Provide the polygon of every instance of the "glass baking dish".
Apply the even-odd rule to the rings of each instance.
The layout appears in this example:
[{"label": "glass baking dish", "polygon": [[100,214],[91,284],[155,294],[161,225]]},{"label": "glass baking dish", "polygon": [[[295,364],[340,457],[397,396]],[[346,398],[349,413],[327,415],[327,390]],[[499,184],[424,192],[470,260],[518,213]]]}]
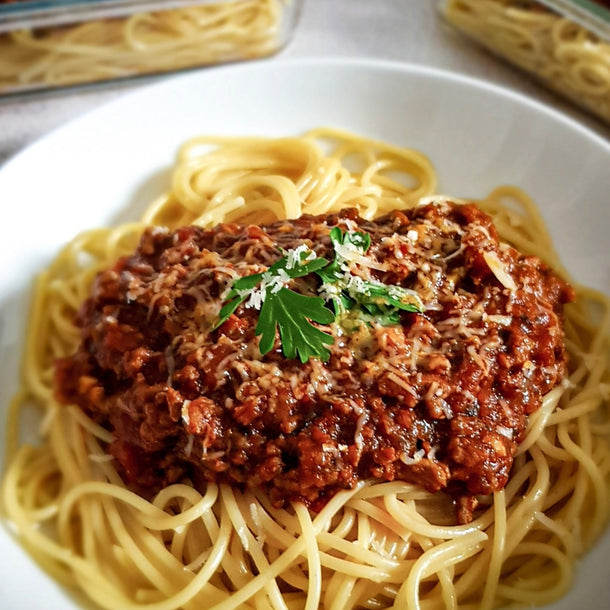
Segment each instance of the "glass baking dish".
[{"label": "glass baking dish", "polygon": [[440,5],[440,12],[448,23],[499,56],[538,78],[544,85],[566,97],[610,124],[610,0],[443,0]]},{"label": "glass baking dish", "polygon": [[291,38],[299,16],[302,0],[0,0],[0,96],[155,74],[231,61],[253,59],[276,53]]}]

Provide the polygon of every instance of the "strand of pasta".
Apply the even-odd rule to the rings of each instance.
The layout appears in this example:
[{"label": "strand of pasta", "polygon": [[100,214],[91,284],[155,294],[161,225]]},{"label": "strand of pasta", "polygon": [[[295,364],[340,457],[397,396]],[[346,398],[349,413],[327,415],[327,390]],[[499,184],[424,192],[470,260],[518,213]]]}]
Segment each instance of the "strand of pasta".
[{"label": "strand of pasta", "polygon": [[504,490],[494,493],[494,511],[493,542],[491,550],[491,558],[489,564],[488,574],[485,584],[481,601],[481,610],[486,610],[492,608],[496,594],[497,587],[500,580],[501,569],[504,557],[507,522],[506,507],[504,495]]}]

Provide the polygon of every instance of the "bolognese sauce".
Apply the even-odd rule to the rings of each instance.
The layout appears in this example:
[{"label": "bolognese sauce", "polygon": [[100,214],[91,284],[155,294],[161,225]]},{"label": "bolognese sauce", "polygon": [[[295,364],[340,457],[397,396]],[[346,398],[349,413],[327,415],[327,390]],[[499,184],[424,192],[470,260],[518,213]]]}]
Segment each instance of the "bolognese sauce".
[{"label": "bolognese sauce", "polygon": [[[276,507],[297,499],[317,511],[338,490],[352,488],[361,479],[403,480],[433,492],[444,490],[457,500],[459,522],[468,522],[476,505],[475,496],[501,490],[507,482],[516,450],[525,433],[528,415],[540,408],[544,395],[561,382],[567,372],[562,327],[563,305],[573,299],[572,289],[540,261],[500,242],[492,220],[476,206],[440,200],[367,221],[351,210],[328,216],[305,216],[264,226],[223,224],[209,230],[190,225],[172,232],[158,228],[146,229],[135,252],[96,276],[90,295],[76,316],[82,339],[78,351],[56,363],[56,394],[62,403],[76,404],[115,436],[109,448],[126,482],[144,494],[187,477],[199,488],[209,481],[264,488]],[[399,322],[388,325],[346,313],[331,324],[318,326],[332,337],[327,360],[313,357],[304,362],[284,357],[278,335],[272,350],[262,356],[256,331],[259,311],[244,301],[219,327],[217,321],[224,300],[235,280],[265,271],[289,252],[302,247],[331,261],[335,253],[330,234],[334,227],[370,235],[370,248],[346,263],[352,275],[410,291],[421,304],[421,311],[399,311]],[[321,279],[313,274],[286,281],[291,290],[307,295],[319,295]]]}]

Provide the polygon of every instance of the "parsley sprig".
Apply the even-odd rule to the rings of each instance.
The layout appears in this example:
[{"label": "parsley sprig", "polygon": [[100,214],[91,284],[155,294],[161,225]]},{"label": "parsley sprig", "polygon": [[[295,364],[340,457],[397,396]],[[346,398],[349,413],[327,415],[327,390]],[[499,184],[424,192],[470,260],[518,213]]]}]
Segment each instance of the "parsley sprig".
[{"label": "parsley sprig", "polygon": [[[399,324],[401,311],[412,312],[423,312],[423,306],[415,293],[396,285],[388,285],[375,280],[365,280],[350,272],[350,259],[357,260],[365,255],[371,244],[370,234],[359,231],[344,231],[335,226],[329,234],[336,253],[332,261],[319,257],[304,245],[294,249],[264,272],[243,277],[234,282],[219,313],[219,318],[213,329],[219,328],[244,301],[246,306],[261,309],[254,334],[261,337],[259,345],[260,352],[264,355],[273,349],[278,330],[284,356],[291,359],[299,358],[303,364],[315,356],[326,362],[330,356],[329,346],[334,338],[311,323],[329,325],[348,313],[365,322],[375,321],[383,325]],[[301,294],[285,287],[290,280],[306,276],[314,272],[322,281],[319,291],[324,297],[314,297]]]},{"label": "parsley sprig", "polygon": [[335,315],[326,307],[323,298],[302,295],[283,286],[277,293],[273,293],[265,298],[261,310],[256,330],[256,334],[261,336],[259,347],[262,354],[266,354],[273,348],[276,332],[278,326],[283,351],[286,358],[293,359],[299,357],[302,363],[307,362],[310,357],[318,357],[325,362],[330,358],[330,352],[325,345],[332,345],[334,340],[332,336],[311,325],[310,320],[323,324],[331,324],[335,319]]},{"label": "parsley sprig", "polygon": [[[325,306],[324,299],[300,294],[283,286],[284,281],[306,276],[328,265],[328,261],[320,256],[307,261],[308,251],[303,251],[294,256],[286,256],[275,263],[265,272],[244,277],[234,282],[227,296],[228,300],[219,313],[219,319],[215,328],[225,322],[241,303],[248,298],[253,306],[260,305],[260,313],[255,332],[261,339],[259,345],[260,352],[264,355],[272,350],[278,328],[284,355],[292,360],[298,356],[303,364],[311,357],[318,357],[324,361],[328,360],[330,353],[326,346],[333,344],[333,337],[312,325],[312,321],[321,324],[329,324],[335,321],[335,314]],[[258,292],[252,292],[259,285]]]},{"label": "parsley sprig", "polygon": [[362,232],[344,232],[338,227],[334,227],[329,234],[335,250],[335,258],[329,265],[316,272],[323,282],[322,289],[328,295],[337,316],[349,312],[357,314],[360,319],[367,321],[375,320],[383,326],[400,323],[400,311],[413,312],[423,312],[423,305],[415,293],[396,285],[388,285],[378,281],[364,280],[350,273],[349,264],[344,252],[363,256],[368,251],[371,242],[369,234]]}]

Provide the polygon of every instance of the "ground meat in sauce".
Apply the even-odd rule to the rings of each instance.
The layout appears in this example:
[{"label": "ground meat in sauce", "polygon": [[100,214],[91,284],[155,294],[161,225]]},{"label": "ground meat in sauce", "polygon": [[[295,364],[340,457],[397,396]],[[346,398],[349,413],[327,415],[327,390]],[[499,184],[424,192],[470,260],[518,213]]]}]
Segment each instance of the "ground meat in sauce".
[{"label": "ground meat in sauce", "polygon": [[[458,521],[468,522],[476,505],[475,495],[502,490],[508,479],[516,447],[523,437],[528,415],[540,407],[543,396],[561,381],[566,371],[561,305],[573,299],[573,291],[536,257],[523,255],[501,242],[490,218],[473,204],[461,205],[443,202],[391,213],[375,221],[361,220],[353,209],[327,217],[306,216],[265,226],[220,225],[210,231],[191,226],[171,232],[153,228],[146,231],[136,252],[97,276],[90,295],[77,315],[83,341],[75,354],[56,363],[56,392],[61,403],[75,403],[116,437],[110,448],[127,483],[143,492],[189,477],[197,487],[209,480],[265,488],[275,506],[299,499],[317,511],[336,491],[352,487],[363,478],[412,481],[433,493],[443,489],[457,499]],[[224,294],[235,279],[265,270],[286,251],[305,243],[321,257],[334,258],[328,232],[337,225],[346,230],[361,230],[371,234],[370,267],[355,262],[351,272],[417,291],[426,308],[423,314],[403,312],[400,325],[389,327],[363,324],[349,332],[337,324],[324,328],[336,337],[327,364],[312,358],[306,364],[284,358],[278,340],[273,351],[262,358],[254,332],[258,312],[243,305],[218,329],[212,331]],[[316,294],[316,276],[291,282],[290,286],[301,293]],[[496,260],[507,276],[493,270],[489,260]]]}]

